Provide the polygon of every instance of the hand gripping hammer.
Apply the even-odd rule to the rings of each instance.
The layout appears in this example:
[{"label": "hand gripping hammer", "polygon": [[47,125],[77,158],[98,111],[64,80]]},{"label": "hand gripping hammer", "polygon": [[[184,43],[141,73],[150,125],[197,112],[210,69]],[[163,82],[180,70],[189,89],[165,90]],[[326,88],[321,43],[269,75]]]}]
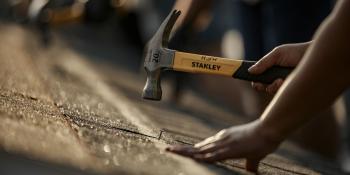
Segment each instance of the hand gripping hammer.
[{"label": "hand gripping hammer", "polygon": [[292,68],[286,67],[274,66],[267,70],[263,73],[258,75],[253,75],[248,72],[249,68],[257,62],[251,61],[239,60],[223,58],[212,56],[203,55],[188,53],[172,50],[167,48],[170,34],[173,27],[177,19],[181,13],[181,11],[173,10],[162,23],[158,30],[145,47],[144,54],[144,65],[147,75],[147,80],[142,95],[143,99],[156,100],[160,100],[162,95],[161,84],[160,85],[161,72],[165,70],[171,70],[194,73],[200,73],[213,74],[227,76],[231,76],[238,79],[271,84],[275,79],[287,77],[292,70]]}]

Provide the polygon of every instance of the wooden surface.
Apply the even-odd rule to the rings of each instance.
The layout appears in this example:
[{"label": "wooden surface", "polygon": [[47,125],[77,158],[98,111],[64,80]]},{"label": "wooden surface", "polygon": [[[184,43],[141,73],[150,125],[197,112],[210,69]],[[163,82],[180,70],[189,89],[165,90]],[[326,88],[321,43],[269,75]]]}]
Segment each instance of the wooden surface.
[{"label": "wooden surface", "polygon": [[[171,144],[193,144],[205,138],[228,126],[240,124],[246,121],[240,117],[219,107],[195,93],[190,91],[186,92],[186,102],[178,106],[165,102],[152,102],[142,100],[140,96],[144,81],[143,75],[134,74],[116,67],[107,67],[100,64],[94,64],[88,60],[90,56],[73,49],[64,42],[57,38],[55,44],[48,48],[41,47],[31,32],[13,24],[0,26],[0,144],[1,150],[0,163],[4,165],[9,162],[13,162],[12,166],[0,167],[0,171],[9,174],[18,173],[18,169],[26,169],[39,172],[43,168],[53,174],[64,170],[68,174],[90,173],[103,174],[210,174],[251,174],[243,169],[244,160],[231,160],[211,165],[201,163],[165,152],[164,148]],[[284,143],[279,150],[262,161],[259,170],[259,174],[343,174],[333,162],[329,162],[302,150],[288,143]],[[33,161],[42,163],[39,167],[33,165]],[[196,108],[191,107],[187,104],[196,104]],[[18,159],[26,161],[14,161]]]}]

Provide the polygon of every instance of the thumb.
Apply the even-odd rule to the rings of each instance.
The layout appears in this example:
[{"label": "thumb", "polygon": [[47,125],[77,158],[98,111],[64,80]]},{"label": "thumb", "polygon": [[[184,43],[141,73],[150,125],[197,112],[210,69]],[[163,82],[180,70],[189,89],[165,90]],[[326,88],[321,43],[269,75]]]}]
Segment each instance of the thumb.
[{"label": "thumb", "polygon": [[273,50],[262,58],[252,66],[248,69],[249,73],[254,74],[260,74],[262,73],[271,67],[275,65],[277,61],[279,56],[280,56],[280,52],[279,49],[275,49]]},{"label": "thumb", "polygon": [[258,171],[258,167],[259,165],[260,159],[247,159],[246,162],[246,170],[252,172],[256,172]]}]

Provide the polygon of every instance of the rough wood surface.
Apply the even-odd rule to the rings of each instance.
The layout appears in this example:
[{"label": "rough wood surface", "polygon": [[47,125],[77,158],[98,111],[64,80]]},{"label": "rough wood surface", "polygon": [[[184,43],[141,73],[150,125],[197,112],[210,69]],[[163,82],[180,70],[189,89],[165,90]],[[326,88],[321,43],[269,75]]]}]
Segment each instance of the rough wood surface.
[{"label": "rough wood surface", "polygon": [[[63,42],[58,41],[50,47],[44,49],[35,40],[32,33],[15,25],[1,25],[0,30],[0,154],[0,162],[5,164],[13,160],[18,166],[35,167],[31,162],[38,161],[52,173],[63,171],[53,167],[64,167],[65,172],[107,174],[115,173],[136,174],[251,174],[243,169],[243,160],[235,160],[223,162],[213,165],[203,164],[178,156],[164,152],[164,148],[169,144],[193,144],[227,126],[243,123],[242,119],[212,104],[194,93],[190,92],[187,100],[198,105],[195,109],[202,110],[189,110],[186,104],[176,107],[167,103],[143,101],[139,98],[144,80],[139,76],[120,69],[109,69],[93,64],[84,58],[88,57],[72,49]],[[343,174],[335,164],[323,160],[286,143],[278,152],[269,156],[262,162],[259,170],[260,174]],[[14,154],[18,157],[23,157],[29,161],[16,161],[10,157]],[[5,172],[16,166],[10,165]]]}]

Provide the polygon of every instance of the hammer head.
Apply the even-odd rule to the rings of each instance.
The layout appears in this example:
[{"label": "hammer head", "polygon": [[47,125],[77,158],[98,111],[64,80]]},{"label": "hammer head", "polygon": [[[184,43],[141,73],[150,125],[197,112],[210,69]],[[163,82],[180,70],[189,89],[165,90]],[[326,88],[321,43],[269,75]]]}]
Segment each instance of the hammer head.
[{"label": "hammer head", "polygon": [[173,62],[175,51],[171,50],[167,48],[170,34],[173,27],[175,23],[181,12],[177,10],[173,10],[162,23],[158,30],[146,46],[144,52],[144,67],[146,71],[147,75],[147,80],[145,86],[143,90],[142,96],[144,99],[155,100],[160,100],[162,95],[161,84],[160,85],[161,71],[167,69],[171,69]]}]

